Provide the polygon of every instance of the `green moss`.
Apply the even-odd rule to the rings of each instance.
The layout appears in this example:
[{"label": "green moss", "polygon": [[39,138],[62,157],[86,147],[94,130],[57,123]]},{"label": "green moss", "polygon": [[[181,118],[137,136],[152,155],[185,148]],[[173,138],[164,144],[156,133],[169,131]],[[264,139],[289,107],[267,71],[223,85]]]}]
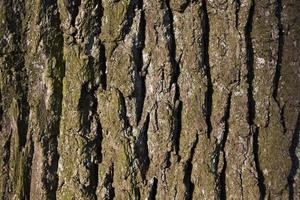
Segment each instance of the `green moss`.
[{"label": "green moss", "polygon": [[74,198],[73,194],[71,190],[65,190],[61,193],[62,194],[58,196],[58,199],[65,200],[73,200]]},{"label": "green moss", "polygon": [[129,1],[127,0],[122,0],[122,1],[111,3],[109,1],[105,1],[104,6],[103,4],[104,10],[103,25],[104,25],[103,29],[103,33],[102,36],[104,41],[111,41],[115,40],[119,33],[118,32],[120,28],[121,23],[124,21],[127,11],[129,5]]}]

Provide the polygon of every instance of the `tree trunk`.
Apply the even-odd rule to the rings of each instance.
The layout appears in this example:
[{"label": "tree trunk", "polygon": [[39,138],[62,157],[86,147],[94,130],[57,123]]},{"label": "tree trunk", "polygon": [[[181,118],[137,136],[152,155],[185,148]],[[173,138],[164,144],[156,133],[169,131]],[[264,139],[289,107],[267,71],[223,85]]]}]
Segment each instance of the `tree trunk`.
[{"label": "tree trunk", "polygon": [[60,200],[129,199],[300,199],[299,141],[300,123],[300,13],[300,1],[296,0],[143,0],[20,0],[0,0],[0,173],[0,199],[56,199]]}]

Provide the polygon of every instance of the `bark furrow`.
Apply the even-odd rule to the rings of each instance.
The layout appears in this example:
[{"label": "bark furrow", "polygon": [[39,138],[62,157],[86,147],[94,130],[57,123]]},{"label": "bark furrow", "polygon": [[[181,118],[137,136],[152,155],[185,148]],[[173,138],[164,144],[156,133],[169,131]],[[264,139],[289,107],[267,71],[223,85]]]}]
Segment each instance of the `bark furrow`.
[{"label": "bark furrow", "polygon": [[40,0],[33,1],[14,0],[1,0],[0,8],[0,199],[70,199],[89,200],[106,199],[300,199],[299,145],[300,81],[300,24],[300,0],[275,0],[271,2],[258,0],[213,1],[209,0],[165,0],[161,1],[133,0]]}]

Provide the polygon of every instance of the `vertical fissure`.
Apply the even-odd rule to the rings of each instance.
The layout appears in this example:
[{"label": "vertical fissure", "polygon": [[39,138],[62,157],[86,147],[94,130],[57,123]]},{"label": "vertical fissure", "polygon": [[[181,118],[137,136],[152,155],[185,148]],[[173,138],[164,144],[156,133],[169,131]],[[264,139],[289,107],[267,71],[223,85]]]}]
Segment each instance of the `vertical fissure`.
[{"label": "vertical fissure", "polygon": [[235,22],[236,24],[235,25],[238,30],[239,22],[239,13],[241,4],[240,0],[235,0],[235,19],[236,17]]},{"label": "vertical fissure", "polygon": [[[101,160],[101,154],[102,131],[99,117],[97,113],[97,108],[98,102],[95,93],[99,87],[92,84],[90,80],[82,85],[81,96],[80,100],[78,105],[81,117],[80,124],[81,125],[80,132],[81,136],[86,139],[86,143],[84,146],[84,155],[85,159],[83,164],[89,172],[88,177],[86,177],[90,180],[90,184],[84,187],[85,191],[92,196],[96,197],[96,192],[98,181],[98,165]],[[97,154],[95,158],[92,154],[93,151],[96,151]],[[96,125],[94,129],[91,129],[92,125]]]},{"label": "vertical fissure", "polygon": [[295,177],[299,168],[299,159],[297,155],[297,148],[299,144],[300,132],[300,113],[298,113],[298,115],[291,143],[289,150],[289,154],[292,162],[290,170],[288,177],[289,198],[290,200],[294,199],[294,187]]},{"label": "vertical fissure", "polygon": [[118,89],[116,89],[117,93],[118,93],[119,103],[119,116],[122,121],[123,125],[123,129],[122,131],[124,135],[122,136],[124,137],[122,141],[125,152],[128,162],[128,172],[127,170],[128,175],[126,176],[130,176],[130,180],[132,193],[134,199],[140,199],[141,193],[140,195],[140,190],[138,186],[137,177],[137,166],[135,156],[135,145],[131,145],[136,141],[133,140],[132,133],[132,127],[127,116],[127,112],[126,101],[123,93]]},{"label": "vertical fissure", "polygon": [[23,191],[22,198],[26,199],[30,199],[31,192],[31,187],[32,167],[33,156],[34,150],[34,143],[32,139],[32,136],[31,135],[27,144],[26,148],[28,148],[27,151],[28,154],[26,155],[25,156],[26,161],[24,163],[24,170],[22,176],[23,174],[24,179],[23,183],[24,187]]},{"label": "vertical fissure", "polygon": [[[226,142],[228,137],[229,129],[229,122],[228,122],[230,117],[231,99],[232,94],[230,92],[227,99],[225,114],[224,112],[224,118],[223,116],[222,120],[224,123],[224,130],[222,138],[218,148],[220,148],[221,153],[222,151],[223,159],[223,166],[220,174],[219,175],[217,183],[219,188],[219,195],[220,199],[226,199],[226,169],[227,165],[225,149]],[[218,156],[218,166],[219,162],[220,158],[219,159],[220,153],[219,151]]]},{"label": "vertical fissure", "polygon": [[19,110],[19,113],[17,119],[17,126],[19,137],[19,150],[20,150],[25,147],[27,138],[28,126],[28,121],[29,113],[30,109],[28,101],[28,80],[26,68],[24,71],[25,66],[25,62],[24,57],[22,57],[20,62],[16,66],[16,86],[17,102]]},{"label": "vertical fissure", "polygon": [[158,181],[156,177],[153,177],[150,184],[150,189],[149,194],[147,200],[155,200],[156,198],[157,191],[157,187]]},{"label": "vertical fissure", "polygon": [[138,8],[140,12],[139,19],[138,32],[135,38],[134,39],[133,51],[134,73],[134,90],[136,101],[135,107],[136,117],[136,125],[138,125],[141,119],[143,111],[144,101],[146,93],[145,78],[146,73],[142,71],[143,67],[143,49],[145,45],[145,31],[146,25],[145,14],[143,10],[143,2],[142,0],[138,2],[137,8]]},{"label": "vertical fissure", "polygon": [[107,71],[106,58],[105,54],[106,50],[105,47],[102,43],[98,44],[100,45],[100,51],[99,56],[100,64],[99,62],[100,68],[100,83],[102,90],[106,90],[107,88],[107,78],[106,69]]},{"label": "vertical fissure", "polygon": [[199,140],[199,136],[197,133],[195,141],[193,143],[191,148],[189,157],[185,164],[184,169],[184,175],[183,182],[185,186],[185,192],[184,196],[185,200],[189,200],[193,199],[193,194],[195,185],[194,184],[191,180],[191,178],[193,167],[193,159],[195,152],[195,150],[197,146]]},{"label": "vertical fissure", "polygon": [[253,17],[254,13],[254,1],[252,0],[252,4],[250,9],[249,12],[247,22],[245,28],[245,39],[247,54],[247,78],[248,88],[247,92],[248,100],[248,115],[247,120],[250,126],[254,126],[255,114],[255,102],[253,92],[253,88],[254,70],[254,66],[253,62],[254,60],[254,56],[252,40],[251,34],[252,30]]},{"label": "vertical fissure", "polygon": [[79,8],[81,4],[81,0],[64,0],[65,5],[70,15],[70,25],[74,27],[75,27],[76,18],[79,12]]},{"label": "vertical fissure", "polygon": [[203,62],[207,81],[207,88],[205,94],[205,103],[204,112],[207,128],[207,137],[209,138],[211,137],[212,127],[211,120],[212,108],[212,104],[213,98],[212,100],[213,92],[213,86],[211,76],[209,60],[209,36],[210,30],[208,14],[207,9],[206,0],[202,0],[202,10],[203,14],[202,25],[203,34],[202,39],[203,48],[202,50],[203,54],[202,59],[202,64]]},{"label": "vertical fissure", "polygon": [[176,155],[179,155],[180,139],[181,128],[182,108],[183,108],[182,101],[178,100],[174,102],[176,103],[175,104],[173,114],[174,119],[173,117],[172,128],[172,136],[171,140],[173,143],[173,148],[175,151]]},{"label": "vertical fissure", "polygon": [[[41,17],[40,21],[42,34],[40,40],[41,41],[50,41],[44,44],[45,49],[45,54],[51,58],[56,60],[55,66],[48,66],[48,70],[50,71],[49,76],[51,80],[53,86],[53,90],[51,96],[50,107],[52,111],[49,117],[50,121],[45,128],[45,135],[43,135],[42,145],[43,161],[44,169],[42,172],[42,182],[46,197],[50,199],[56,199],[56,193],[58,185],[58,178],[59,178],[57,173],[58,169],[59,156],[58,149],[58,138],[60,134],[60,128],[62,111],[63,91],[63,79],[65,75],[65,61],[63,57],[63,53],[64,43],[63,33],[60,27],[61,23],[60,14],[59,12],[53,12],[58,10],[58,6],[57,1],[47,1],[42,3],[39,15]],[[44,25],[50,26],[52,29],[43,28]]]},{"label": "vertical fissure", "polygon": [[[87,77],[81,86],[80,96],[77,108],[79,115],[79,128],[78,132],[85,141],[82,154],[83,158],[83,162],[81,163],[88,172],[85,174],[80,174],[80,176],[84,176],[89,182],[89,184],[82,185],[83,189],[83,193],[91,198],[97,198],[96,192],[98,184],[99,174],[98,176],[99,165],[102,161],[102,142],[103,138],[102,127],[99,114],[98,113],[98,102],[97,93],[100,88],[100,92],[107,89],[106,62],[105,47],[99,37],[101,32],[102,24],[103,10],[102,1],[97,1],[85,6],[86,6],[83,12],[86,16],[86,26],[82,26],[89,41],[83,45],[83,52],[87,58],[87,62],[85,66],[85,70]],[[90,16],[89,11],[93,11],[94,15]]]},{"label": "vertical fissure", "polygon": [[[126,16],[122,22],[121,24],[120,33],[117,38],[117,43],[121,41],[123,41],[126,36],[130,32],[133,22],[135,15],[136,14],[135,9],[138,3],[139,5],[140,3],[140,1],[132,0],[128,0],[130,1],[125,15]],[[110,54],[111,56],[112,54],[116,48],[118,44],[115,44]]]},{"label": "vertical fissure", "polygon": [[260,198],[261,200],[265,199],[266,193],[266,187],[264,181],[265,180],[264,177],[263,173],[260,167],[259,152],[259,140],[258,142],[259,129],[257,126],[255,129],[254,127],[251,131],[253,135],[253,152],[255,165],[257,173],[257,177],[258,185],[260,193]]},{"label": "vertical fissure", "polygon": [[175,151],[176,155],[179,155],[179,147],[181,127],[181,115],[182,103],[180,99],[180,89],[178,83],[178,78],[180,74],[180,70],[179,63],[176,59],[176,44],[173,23],[174,19],[172,10],[170,6],[170,2],[171,1],[167,0],[165,4],[163,4],[163,5],[165,9],[165,14],[163,19],[163,23],[165,30],[165,36],[167,40],[168,48],[168,55],[170,63],[172,67],[171,81],[169,86],[169,90],[173,90],[171,89],[175,86],[174,106],[172,109],[173,111],[173,118],[170,137],[172,144],[172,150]]},{"label": "vertical fissure", "polygon": [[283,26],[281,17],[282,9],[282,4],[281,0],[276,0],[275,17],[276,15],[277,21],[278,34],[277,38],[278,42],[277,57],[277,61],[276,65],[275,74],[273,82],[273,98],[277,101],[278,101],[277,98],[279,83],[281,75],[282,60],[283,54],[284,41],[284,37]]},{"label": "vertical fissure", "polygon": [[[227,140],[227,139],[229,132],[229,122],[230,115],[231,101],[232,93],[230,92],[227,97],[226,106],[225,108],[223,117],[221,118],[222,128],[223,126],[222,132],[214,150],[212,160],[212,169],[215,176],[216,184],[215,192],[216,192],[218,200],[219,199],[226,199],[226,171],[227,163],[226,158],[225,147]],[[223,156],[221,160],[219,156]],[[220,162],[223,165],[221,166],[220,167]],[[220,161],[223,161],[223,163],[221,162]]]},{"label": "vertical fissure", "polygon": [[266,194],[266,187],[264,183],[264,176],[260,167],[259,156],[259,143],[258,139],[259,133],[259,129],[255,124],[255,101],[253,93],[254,68],[254,54],[251,34],[252,30],[253,19],[255,8],[255,4],[254,0],[252,0],[251,3],[251,8],[250,6],[247,22],[245,28],[245,39],[247,55],[247,78],[248,88],[247,92],[248,100],[248,115],[247,120],[250,127],[250,132],[252,133],[253,137],[253,152],[255,165],[258,177],[257,176],[260,195],[260,199],[264,199]]},{"label": "vertical fissure", "polygon": [[282,106],[279,101],[278,97],[279,84],[281,75],[282,61],[283,53],[284,41],[284,37],[283,26],[281,17],[282,9],[282,4],[281,0],[276,0],[275,15],[277,19],[277,26],[278,30],[277,41],[278,45],[277,50],[277,58],[275,72],[272,89],[273,89],[272,94],[273,97],[277,105],[280,109],[280,122],[282,126],[283,130],[283,133],[286,133],[287,129],[285,121],[284,110],[284,105]]},{"label": "vertical fissure", "polygon": [[18,143],[14,145],[16,146],[16,155],[20,155],[22,157],[16,157],[15,163],[14,169],[17,174],[17,177],[12,177],[13,181],[14,190],[20,192],[18,198],[26,199],[30,199],[31,171],[33,149],[31,137],[28,131],[28,127],[30,108],[28,100],[28,83],[29,85],[28,70],[25,65],[26,45],[27,33],[23,31],[27,28],[24,20],[26,17],[25,2],[15,2],[8,3],[4,6],[7,11],[6,20],[8,23],[7,30],[12,36],[11,40],[14,48],[11,53],[8,54],[6,61],[12,76],[11,85],[7,85],[8,87],[12,86],[14,90],[12,97],[16,100],[18,113],[16,117],[17,133]]},{"label": "vertical fissure", "polygon": [[[173,13],[170,7],[170,0],[167,0],[166,3],[165,8],[166,12],[163,19],[163,24],[165,28],[165,36],[167,40],[168,46],[169,60],[171,64],[172,68],[172,72],[171,81],[169,87],[169,89],[171,89],[173,84],[175,84],[177,88],[178,86],[177,82],[179,75],[180,71],[179,64],[176,59],[176,44],[174,32],[173,21],[174,21],[173,17]],[[179,94],[177,94],[178,96],[179,99]]]},{"label": "vertical fissure", "polygon": [[150,162],[148,147],[148,131],[150,119],[150,114],[148,113],[144,124],[141,130],[138,138],[135,143],[135,151],[134,151],[138,160],[140,170],[141,174],[143,180],[146,180],[146,175],[149,168]]},{"label": "vertical fissure", "polygon": [[104,199],[106,200],[110,200],[114,199],[115,195],[115,188],[113,187],[114,171],[114,163],[111,163],[111,167],[110,165],[108,172],[105,175],[104,183],[105,193]]}]

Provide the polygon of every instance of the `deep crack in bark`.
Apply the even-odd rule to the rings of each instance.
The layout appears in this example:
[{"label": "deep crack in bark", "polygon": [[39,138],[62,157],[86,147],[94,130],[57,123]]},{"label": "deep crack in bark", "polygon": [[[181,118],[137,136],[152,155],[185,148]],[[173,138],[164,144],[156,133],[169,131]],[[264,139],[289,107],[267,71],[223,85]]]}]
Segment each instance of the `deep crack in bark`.
[{"label": "deep crack in bark", "polygon": [[222,120],[224,124],[224,130],[221,142],[217,148],[219,148],[218,157],[218,161],[217,167],[219,164],[219,160],[220,160],[219,156],[221,151],[223,156],[223,161],[224,163],[220,174],[219,175],[217,182],[219,189],[218,187],[219,193],[219,198],[222,199],[226,199],[226,169],[227,165],[225,147],[226,143],[229,132],[229,122],[228,122],[230,117],[231,99],[232,94],[230,92],[227,99],[227,100],[225,112],[223,117]]},{"label": "deep crack in bark", "polygon": [[295,181],[295,177],[299,168],[299,159],[297,155],[297,149],[299,144],[300,132],[300,113],[299,111],[298,116],[294,130],[293,136],[292,138],[291,145],[289,149],[289,154],[291,158],[292,163],[288,177],[289,198],[291,200],[293,200],[295,196],[294,195],[294,187],[293,185]]},{"label": "deep crack in bark", "polygon": [[183,181],[185,186],[185,195],[184,193],[185,200],[189,200],[193,199],[193,194],[195,186],[191,180],[191,178],[193,167],[193,159],[195,152],[195,150],[197,146],[199,140],[199,136],[197,133],[195,141],[193,143],[189,154],[190,154],[188,159],[185,164],[184,169],[184,177]]},{"label": "deep crack in bark", "polygon": [[277,101],[277,97],[279,84],[281,74],[282,60],[284,43],[284,39],[283,26],[281,16],[282,8],[282,4],[281,0],[276,0],[276,6],[275,15],[278,21],[277,20],[278,32],[278,39],[277,60],[275,74],[273,82],[273,96],[276,101]]},{"label": "deep crack in bark", "polygon": [[163,5],[165,10],[165,14],[163,18],[163,24],[165,28],[165,36],[167,40],[168,46],[168,53],[169,61],[172,67],[171,81],[169,86],[169,90],[171,90],[175,85],[175,92],[173,112],[174,113],[171,131],[172,151],[175,151],[176,155],[179,155],[179,150],[180,144],[179,146],[181,127],[181,110],[182,108],[180,98],[180,91],[178,83],[178,79],[180,72],[179,62],[176,59],[176,44],[174,32],[173,21],[174,21],[173,17],[173,13],[170,7],[170,3],[169,0],[167,0],[166,3],[162,4]]},{"label": "deep crack in bark", "polygon": [[145,82],[145,72],[144,74],[142,70],[143,68],[143,52],[142,52],[145,45],[145,30],[146,24],[145,15],[143,9],[143,1],[141,0],[138,4],[137,8],[139,9],[140,13],[139,23],[138,27],[138,31],[135,37],[134,38],[133,50],[134,73],[134,90],[136,101],[135,107],[136,117],[136,125],[138,125],[141,119],[143,113],[143,109],[146,89]]},{"label": "deep crack in bark", "polygon": [[147,200],[155,200],[156,198],[157,191],[157,187],[158,181],[156,177],[153,177],[151,182],[149,194]]},{"label": "deep crack in bark", "polygon": [[138,160],[140,170],[141,174],[143,180],[146,180],[146,175],[149,168],[150,161],[149,157],[148,144],[147,145],[148,139],[148,131],[150,119],[150,116],[148,112],[146,119],[146,120],[135,143],[135,153]]},{"label": "deep crack in bark", "polygon": [[253,63],[254,61],[254,56],[252,40],[251,35],[252,30],[253,18],[255,8],[255,4],[254,0],[251,1],[251,6],[249,12],[247,22],[245,28],[245,38],[247,53],[247,66],[248,74],[247,72],[248,94],[248,118],[247,120],[250,127],[250,130],[253,136],[253,150],[255,166],[257,171],[258,177],[258,183],[260,194],[260,199],[264,199],[266,194],[266,187],[264,183],[264,176],[262,172],[260,167],[259,156],[259,144],[258,137],[259,131],[258,126],[257,128],[254,121],[255,119],[255,101],[253,93],[253,89],[254,69]]},{"label": "deep crack in bark", "polygon": [[213,86],[211,76],[209,60],[209,34],[210,30],[208,14],[207,9],[206,0],[202,0],[202,5],[203,19],[201,23],[202,23],[202,30],[203,34],[202,38],[203,50],[202,48],[203,53],[202,62],[203,63],[207,81],[207,88],[205,94],[205,102],[204,115],[206,120],[207,130],[207,137],[209,138],[211,137],[212,127],[211,122],[212,106],[213,98],[212,100],[213,92]]}]

